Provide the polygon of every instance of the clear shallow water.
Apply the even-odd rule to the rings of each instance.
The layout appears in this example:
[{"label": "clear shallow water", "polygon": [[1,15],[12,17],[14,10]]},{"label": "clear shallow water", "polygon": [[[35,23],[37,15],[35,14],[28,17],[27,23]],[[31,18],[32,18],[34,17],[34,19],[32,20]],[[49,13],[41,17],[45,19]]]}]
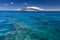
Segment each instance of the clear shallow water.
[{"label": "clear shallow water", "polygon": [[[18,11],[14,12],[10,11],[6,12],[8,11],[2,12],[4,11],[0,12],[0,40],[60,40],[60,12],[16,12]],[[19,27],[16,27],[17,26]]]}]

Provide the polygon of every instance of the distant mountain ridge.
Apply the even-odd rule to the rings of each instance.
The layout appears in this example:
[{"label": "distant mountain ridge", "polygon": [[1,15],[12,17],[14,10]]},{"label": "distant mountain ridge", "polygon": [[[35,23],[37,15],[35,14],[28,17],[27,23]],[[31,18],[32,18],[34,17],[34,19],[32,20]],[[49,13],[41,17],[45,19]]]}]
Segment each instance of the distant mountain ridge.
[{"label": "distant mountain ridge", "polygon": [[41,9],[38,7],[27,7],[20,10],[23,11],[43,11],[45,9]]}]

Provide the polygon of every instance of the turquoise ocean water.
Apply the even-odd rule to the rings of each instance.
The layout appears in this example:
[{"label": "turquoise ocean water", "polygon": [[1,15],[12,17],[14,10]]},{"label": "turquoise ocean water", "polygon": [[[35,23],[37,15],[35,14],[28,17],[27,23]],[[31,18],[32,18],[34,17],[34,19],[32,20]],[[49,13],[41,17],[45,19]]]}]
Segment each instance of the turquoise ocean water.
[{"label": "turquoise ocean water", "polygon": [[0,11],[0,40],[60,40],[60,12],[52,12],[54,11],[50,12],[25,12],[11,11]]}]

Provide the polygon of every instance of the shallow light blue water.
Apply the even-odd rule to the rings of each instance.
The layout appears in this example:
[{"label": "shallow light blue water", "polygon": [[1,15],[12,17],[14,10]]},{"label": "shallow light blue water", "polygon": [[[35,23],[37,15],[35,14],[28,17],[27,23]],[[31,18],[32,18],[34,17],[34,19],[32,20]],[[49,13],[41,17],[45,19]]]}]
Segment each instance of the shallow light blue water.
[{"label": "shallow light blue water", "polygon": [[[25,25],[30,28],[34,29],[41,32],[42,31],[47,35],[42,34],[43,36],[47,36],[47,38],[45,39],[38,39],[41,40],[60,40],[60,12],[20,12],[14,11],[16,12],[10,11],[1,11],[0,14],[0,40],[2,40],[6,38],[4,37],[8,34],[6,33],[13,32],[16,30],[12,25],[12,23],[18,22],[23,24],[24,25]],[[39,33],[39,35],[40,35],[40,34]]]}]

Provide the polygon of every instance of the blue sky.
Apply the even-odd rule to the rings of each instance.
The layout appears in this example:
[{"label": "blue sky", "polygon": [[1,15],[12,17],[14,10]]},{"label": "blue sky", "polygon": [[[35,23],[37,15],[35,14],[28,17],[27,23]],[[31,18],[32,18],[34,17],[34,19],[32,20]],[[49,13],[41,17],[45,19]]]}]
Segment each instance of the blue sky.
[{"label": "blue sky", "polygon": [[53,10],[51,11],[55,10],[60,11],[60,0],[0,0],[0,10],[12,10],[24,8],[28,6],[34,6],[45,9],[46,10],[50,10],[48,11]]}]

